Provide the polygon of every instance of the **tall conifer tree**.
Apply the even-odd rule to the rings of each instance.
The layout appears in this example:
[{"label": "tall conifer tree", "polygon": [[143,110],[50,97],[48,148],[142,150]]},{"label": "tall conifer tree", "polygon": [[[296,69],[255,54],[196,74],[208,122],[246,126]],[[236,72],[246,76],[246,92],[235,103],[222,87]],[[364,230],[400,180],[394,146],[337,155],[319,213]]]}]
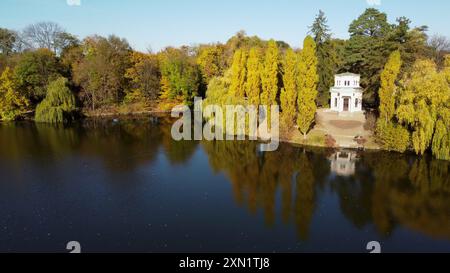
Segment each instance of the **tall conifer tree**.
[{"label": "tall conifer tree", "polygon": [[297,83],[298,75],[298,56],[292,49],[288,49],[285,56],[284,65],[284,70],[283,79],[284,87],[281,91],[280,100],[282,113],[281,117],[283,126],[290,127],[294,123],[297,111],[296,108],[298,92]]},{"label": "tall conifer tree", "polygon": [[317,95],[317,87],[318,79],[317,68],[316,45],[312,37],[311,36],[307,36],[304,41],[303,49],[300,55],[298,85],[299,92],[298,97],[298,111],[297,124],[301,133],[302,133],[306,139],[306,135],[314,121],[317,108],[315,102]]},{"label": "tall conifer tree", "polygon": [[245,85],[247,73],[246,65],[247,59],[247,53],[244,49],[239,49],[234,53],[233,61],[231,69],[232,73],[232,77],[230,89],[230,93],[234,96],[242,99],[245,95]]},{"label": "tall conifer tree", "polygon": [[263,88],[261,96],[261,103],[266,106],[270,108],[271,105],[275,105],[279,87],[278,76],[279,78],[279,51],[276,43],[273,39],[268,42],[268,47],[266,51],[263,70],[262,73],[262,86]]},{"label": "tall conifer tree", "polygon": [[247,64],[247,79],[245,87],[245,92],[248,99],[249,104],[258,107],[260,103],[261,85],[261,62],[260,55],[257,48],[252,48],[249,53]]}]

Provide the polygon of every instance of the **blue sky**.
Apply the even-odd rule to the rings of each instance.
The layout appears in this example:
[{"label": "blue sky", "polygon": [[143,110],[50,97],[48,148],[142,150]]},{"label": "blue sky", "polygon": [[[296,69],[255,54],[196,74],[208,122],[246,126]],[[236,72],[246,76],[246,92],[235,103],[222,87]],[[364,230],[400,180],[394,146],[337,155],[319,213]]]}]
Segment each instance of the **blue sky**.
[{"label": "blue sky", "polygon": [[0,27],[20,30],[28,24],[43,21],[53,21],[62,25],[65,29],[81,38],[93,34],[107,35],[114,34],[126,38],[135,49],[144,50],[151,48],[155,51],[167,46],[193,45],[199,43],[224,42],[236,32],[243,29],[250,35],[257,35],[265,39],[272,38],[285,41],[297,48],[307,33],[309,26],[320,8],[326,13],[334,36],[340,38],[348,38],[348,24],[371,5],[387,13],[391,22],[400,16],[406,16],[412,20],[413,26],[428,25],[430,29],[429,34],[438,33],[450,37],[450,18],[448,14],[450,7],[450,1],[438,0],[421,1],[417,0],[239,0],[121,0],[0,0]]}]

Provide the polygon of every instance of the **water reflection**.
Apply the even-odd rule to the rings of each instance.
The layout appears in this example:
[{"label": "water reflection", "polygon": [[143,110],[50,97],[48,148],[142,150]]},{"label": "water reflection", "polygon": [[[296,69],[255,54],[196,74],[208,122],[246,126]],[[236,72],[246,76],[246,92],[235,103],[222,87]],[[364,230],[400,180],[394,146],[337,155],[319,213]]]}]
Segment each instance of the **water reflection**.
[{"label": "water reflection", "polygon": [[339,150],[341,151],[337,151],[331,155],[328,159],[330,160],[331,172],[338,176],[351,176],[355,174],[356,162],[358,158],[357,157],[357,153],[356,151],[346,150]]},{"label": "water reflection", "polygon": [[[188,164],[202,159],[193,155],[198,152],[207,158],[208,166],[201,167],[226,176],[231,185],[234,202],[255,217],[262,211],[268,229],[280,225],[295,227],[297,238],[306,242],[316,230],[312,228],[313,222],[317,221],[315,226],[330,231],[326,220],[341,221],[337,215],[317,215],[320,206],[328,202],[330,197],[337,198],[340,212],[356,231],[372,226],[385,238],[392,237],[395,229],[406,229],[440,240],[450,240],[450,163],[429,158],[381,152],[371,152],[339,151],[298,147],[283,144],[276,152],[261,153],[256,142],[229,141],[203,142],[186,141],[180,142],[173,141],[170,135],[171,120],[161,117],[156,121],[152,119],[124,120],[117,122],[92,120],[66,128],[25,123],[11,124],[0,124],[0,161],[5,168],[0,169],[8,181],[4,180],[0,184],[15,183],[29,160],[41,167],[75,156],[82,158],[96,158],[111,173],[120,173],[129,177],[122,183],[134,187],[129,183],[137,168],[148,168],[162,153],[170,165],[164,171],[169,178],[175,174],[177,165],[192,168]],[[185,179],[193,183],[204,174],[197,168],[186,172]],[[199,221],[221,221],[219,215],[217,219],[199,219]],[[213,188],[215,181],[211,180],[207,186]],[[214,200],[210,200],[210,204],[214,207]],[[1,197],[8,193],[0,192]]]}]

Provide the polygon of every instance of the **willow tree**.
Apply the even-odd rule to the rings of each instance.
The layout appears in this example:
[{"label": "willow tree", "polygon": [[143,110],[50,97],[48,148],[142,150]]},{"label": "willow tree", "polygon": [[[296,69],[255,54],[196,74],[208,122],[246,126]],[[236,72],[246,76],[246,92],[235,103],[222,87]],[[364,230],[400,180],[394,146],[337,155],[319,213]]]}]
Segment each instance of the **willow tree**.
[{"label": "willow tree", "polygon": [[445,107],[441,109],[440,117],[436,123],[436,127],[435,132],[433,137],[432,148],[432,152],[435,157],[439,159],[446,160],[450,160],[450,102]]},{"label": "willow tree", "polygon": [[57,123],[61,123],[70,121],[73,117],[73,113],[76,109],[76,104],[75,97],[67,86],[68,81],[65,77],[60,77],[50,83],[47,90],[47,94],[44,100],[37,106],[35,116],[35,122]]},{"label": "willow tree", "polygon": [[0,120],[10,121],[16,119],[25,109],[29,105],[28,101],[25,97],[18,93],[14,81],[12,72],[8,66],[0,76]]},{"label": "willow tree", "polygon": [[[446,160],[450,160],[450,87],[446,89],[442,90],[441,97],[442,95],[442,103],[438,109],[438,119],[436,123],[436,127],[435,132],[433,138],[432,146],[432,150],[433,154],[436,158]],[[445,67],[442,73],[447,82],[447,85],[450,86],[450,54],[445,57]]]},{"label": "willow tree", "polygon": [[316,55],[316,46],[312,36],[307,36],[304,41],[303,49],[300,55],[300,59],[298,69],[298,101],[297,99],[298,109],[297,124],[300,131],[305,138],[310,128],[314,121],[317,108],[315,103],[318,92],[317,89],[318,80],[317,65],[318,61]]},{"label": "willow tree", "polygon": [[[429,60],[420,60],[415,63],[411,72],[406,75],[402,83],[404,87],[400,94],[399,105],[397,112],[398,120],[412,129],[412,142],[414,150],[418,154],[424,154],[429,148],[432,142],[438,120],[445,120],[446,113],[448,109],[450,88],[444,73],[438,73],[436,67],[435,63]],[[437,133],[441,133],[439,129]]]},{"label": "willow tree", "polygon": [[262,87],[263,89],[261,95],[261,104],[268,107],[270,110],[270,106],[276,104],[276,98],[278,93],[279,85],[278,79],[279,75],[279,51],[276,42],[273,40],[269,40],[265,55],[264,64],[261,77],[262,79]]},{"label": "willow tree", "polygon": [[247,80],[245,86],[245,93],[248,99],[249,104],[258,107],[260,103],[261,85],[261,60],[260,55],[258,49],[255,47],[250,50],[249,55],[247,62]]},{"label": "willow tree", "polygon": [[288,49],[285,56],[284,63],[284,68],[283,81],[284,87],[281,91],[280,99],[282,112],[281,116],[282,122],[281,124],[287,128],[293,125],[297,112],[296,108],[298,92],[297,83],[298,60],[298,56],[292,49]]},{"label": "willow tree", "polygon": [[245,95],[245,84],[246,80],[247,72],[246,64],[248,55],[246,51],[242,49],[238,49],[235,53],[233,58],[233,62],[231,68],[232,77],[231,81],[230,92],[234,97],[243,98]]}]

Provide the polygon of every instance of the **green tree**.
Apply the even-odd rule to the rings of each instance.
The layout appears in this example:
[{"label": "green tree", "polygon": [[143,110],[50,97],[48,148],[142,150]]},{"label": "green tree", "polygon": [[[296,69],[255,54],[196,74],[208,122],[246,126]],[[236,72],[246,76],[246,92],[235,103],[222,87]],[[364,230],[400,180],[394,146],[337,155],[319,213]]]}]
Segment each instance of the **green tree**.
[{"label": "green tree", "polygon": [[201,77],[198,66],[194,58],[189,53],[189,48],[184,47],[180,49],[170,48],[166,48],[160,55],[161,82],[162,96],[163,99],[173,100],[180,97],[186,104],[191,104],[194,97],[198,94]]},{"label": "green tree", "polygon": [[13,73],[8,66],[1,75],[0,80],[0,120],[8,120],[6,121],[14,120],[21,114],[22,114],[28,105],[29,104],[25,97],[18,93],[13,77]]},{"label": "green tree", "polygon": [[75,97],[67,86],[68,80],[63,77],[59,77],[59,78],[51,82],[48,87],[47,94],[44,100],[37,106],[35,116],[35,122],[57,123],[61,123],[71,121],[73,116],[73,113],[76,109],[76,102]]},{"label": "green tree", "polygon": [[380,102],[380,118],[387,122],[391,121],[395,114],[395,109],[396,87],[396,82],[402,65],[400,53],[399,51],[394,51],[391,55],[381,75],[381,87],[379,92]]},{"label": "green tree", "polygon": [[316,44],[320,44],[325,42],[329,40],[331,38],[330,29],[328,25],[327,24],[328,21],[326,17],[324,11],[320,10],[313,23],[309,28],[312,35]]},{"label": "green tree", "polygon": [[334,44],[331,40],[330,28],[327,24],[327,19],[323,11],[320,10],[312,25],[309,28],[316,44],[316,53],[318,60],[318,75],[319,75],[317,104],[321,106],[327,106],[329,102],[330,96],[329,88],[334,84],[334,74],[336,69],[337,63],[336,49],[334,48]]},{"label": "green tree", "polygon": [[248,56],[246,51],[243,49],[238,49],[235,53],[233,58],[233,62],[231,68],[232,77],[230,89],[230,93],[235,96],[242,99],[245,95],[245,86],[247,74],[247,60]]},{"label": "green tree", "polygon": [[302,52],[301,51],[298,72],[298,99],[297,103],[298,107],[298,111],[297,124],[301,133],[302,133],[305,139],[308,132],[315,119],[315,114],[317,109],[315,101],[317,96],[317,86],[318,80],[317,67],[316,46],[312,36],[307,36],[304,41]]},{"label": "green tree", "polygon": [[260,104],[260,95],[262,91],[261,74],[261,70],[262,66],[260,53],[258,48],[254,47],[250,50],[247,65],[247,80],[245,84],[245,93],[248,99],[249,104],[258,107]]},{"label": "green tree", "polygon": [[297,84],[298,78],[298,56],[292,49],[288,49],[285,56],[283,70],[283,79],[284,87],[281,91],[280,97],[281,107],[282,112],[281,115],[281,124],[287,128],[290,128],[293,124],[297,115],[297,111],[296,106],[297,102],[298,90]]},{"label": "green tree", "polygon": [[423,26],[411,29],[410,25],[411,21],[405,17],[397,18],[397,24],[393,25],[391,30],[385,39],[386,53],[395,50],[399,50],[402,58],[403,67],[402,68],[401,75],[402,77],[404,72],[408,72],[413,66],[416,60],[431,57],[432,55],[431,49],[428,45],[428,37],[426,33],[429,27]]},{"label": "green tree", "polygon": [[262,92],[260,97],[261,101],[261,104],[266,106],[270,108],[271,105],[275,105],[279,89],[279,51],[276,43],[274,40],[270,40],[267,47],[262,71],[261,75],[262,85]]},{"label": "green tree", "polygon": [[351,23],[349,28],[350,38],[346,47],[346,60],[345,69],[355,73],[361,74],[362,78],[361,83],[364,88],[365,86],[364,101],[368,104],[373,105],[377,105],[377,98],[376,93],[379,89],[380,75],[387,58],[386,49],[385,38],[391,29],[391,25],[387,21],[387,15],[373,8],[369,8],[364,13]]},{"label": "green tree", "polygon": [[59,73],[61,68],[57,58],[54,53],[47,49],[37,49],[39,50],[25,52],[20,57],[14,71],[15,77],[17,80],[18,88],[24,92],[27,98],[34,104],[40,102],[45,96],[48,83],[60,75]]}]

